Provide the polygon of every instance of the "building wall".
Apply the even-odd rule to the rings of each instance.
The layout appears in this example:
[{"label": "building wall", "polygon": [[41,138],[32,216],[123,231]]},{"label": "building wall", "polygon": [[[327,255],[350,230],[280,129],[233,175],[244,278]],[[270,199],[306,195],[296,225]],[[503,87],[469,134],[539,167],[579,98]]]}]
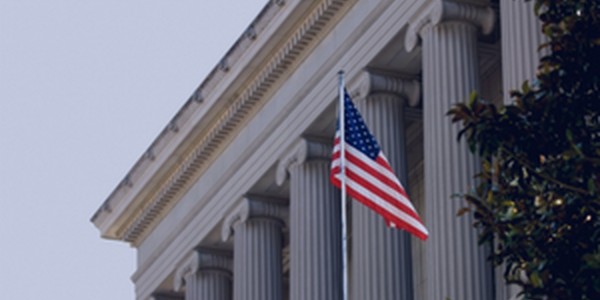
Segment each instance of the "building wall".
[{"label": "building wall", "polygon": [[[432,117],[424,112],[430,89],[453,89],[446,86],[432,86],[432,74],[421,66],[440,49],[458,49],[457,58],[464,44],[433,48],[420,40],[434,41],[427,31],[438,28],[443,41],[457,28],[466,28],[475,40],[474,48],[479,76],[479,93],[483,99],[495,103],[503,103],[503,75],[507,74],[502,63],[501,45],[507,38],[497,30],[487,38],[481,33],[499,24],[492,19],[500,13],[497,3],[482,1],[451,2],[447,1],[337,0],[292,1],[272,1],[255,22],[258,36],[243,36],[231,52],[230,66],[216,70],[199,89],[206,93],[206,99],[193,98],[179,115],[186,115],[177,139],[167,142],[163,148],[169,156],[163,168],[157,167],[145,189],[137,193],[119,190],[107,204],[129,208],[113,212],[102,208],[93,219],[111,237],[128,241],[138,249],[138,268],[132,279],[136,286],[137,299],[201,299],[203,291],[215,297],[230,297],[226,289],[233,289],[233,299],[302,299],[296,285],[301,283],[311,298],[341,298],[339,282],[317,281],[319,274],[298,274],[298,246],[290,240],[312,241],[308,233],[290,225],[290,208],[295,200],[293,190],[328,199],[331,187],[319,185],[298,187],[297,176],[327,176],[315,166],[329,159],[335,124],[338,70],[345,69],[348,91],[359,101],[367,101],[383,91],[364,91],[365,78],[376,76],[395,82],[421,82],[421,97],[392,84],[383,88],[384,92],[402,101],[406,149],[406,166],[400,166],[408,178],[405,186],[414,205],[426,225],[439,221],[426,218],[438,214],[436,205],[428,194],[435,188],[426,178],[428,154],[446,149],[426,149],[433,139],[426,127],[432,125]],[[393,247],[380,253],[395,253],[394,247],[405,247],[409,254],[408,270],[393,260],[374,269],[385,273],[376,275],[383,283],[365,283],[361,292],[373,299],[433,299],[434,294],[447,295],[455,299],[478,299],[472,295],[493,294],[493,286],[469,286],[469,277],[479,273],[492,277],[493,270],[483,261],[478,261],[459,250],[448,250],[449,261],[432,260],[432,255],[444,250],[413,237],[406,242],[388,243],[387,236],[396,240],[397,233],[361,218],[349,220],[349,234],[352,244],[357,242],[355,226],[371,226],[381,234],[382,247]],[[132,212],[148,210],[159,185],[180,185],[168,203],[161,204],[146,221]],[[186,163],[196,149],[210,149],[204,160],[181,183],[175,180],[177,167]],[[265,257],[240,261],[239,251],[258,253],[275,244],[282,260],[275,264]],[[300,264],[324,260],[313,269],[329,274],[325,265],[340,258],[339,254],[315,252]],[[225,126],[206,148],[197,148],[219,120],[230,112],[235,120]],[[451,224],[436,227],[435,235],[445,234],[447,239],[461,239],[456,232],[468,227],[468,220],[461,220],[462,227]],[[349,261],[350,283],[365,264],[364,258],[357,258],[359,251],[351,248]],[[401,284],[393,276],[410,275],[413,292],[400,295],[393,286]],[[135,226],[141,228],[132,238],[120,233]],[[471,75],[458,72],[453,80],[461,84]],[[234,107],[244,95],[255,95],[242,106]],[[243,231],[261,240],[258,244],[248,237],[239,238]],[[323,225],[323,230],[335,235],[338,229]],[[477,246],[465,240],[464,251]],[[445,276],[431,276],[439,269],[443,270]],[[391,125],[380,130],[393,133]],[[458,257],[464,264],[455,264],[453,257]],[[198,106],[196,113],[189,112],[192,105]],[[462,159],[467,153],[451,153]],[[445,115],[435,116],[443,124]],[[457,170],[463,178],[471,175]],[[358,296],[351,294],[350,299],[359,300]],[[497,294],[500,300],[509,294]],[[299,165],[305,172],[294,171]],[[307,276],[302,283],[297,276]],[[443,137],[454,142],[454,137]],[[315,217],[314,222],[325,222]]]}]

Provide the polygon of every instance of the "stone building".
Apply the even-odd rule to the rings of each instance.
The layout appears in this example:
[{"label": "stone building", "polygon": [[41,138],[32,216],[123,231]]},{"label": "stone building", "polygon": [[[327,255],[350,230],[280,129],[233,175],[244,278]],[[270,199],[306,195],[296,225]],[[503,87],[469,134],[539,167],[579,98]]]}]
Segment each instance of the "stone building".
[{"label": "stone building", "polygon": [[338,70],[345,70],[348,90],[406,189],[430,232],[429,241],[422,242],[403,231],[387,228],[382,218],[355,201],[348,200],[345,207],[349,215],[349,300],[450,299],[456,300],[509,299],[514,292],[504,286],[485,258],[487,249],[478,247],[470,216],[455,217],[462,201],[449,199],[451,194],[473,185],[472,176],[477,170],[477,160],[468,154],[465,145],[456,142],[457,127],[444,115],[451,105],[466,98],[475,89],[485,99],[499,103],[509,100],[506,91],[534,75],[539,57],[536,50],[542,39],[532,7],[520,1],[374,0],[281,0],[269,2],[143,155],[91,219],[104,238],[129,242],[137,251],[137,270],[132,276],[138,300],[162,299],[271,300],[342,299],[341,237],[339,192],[328,182],[329,168],[335,126]]}]

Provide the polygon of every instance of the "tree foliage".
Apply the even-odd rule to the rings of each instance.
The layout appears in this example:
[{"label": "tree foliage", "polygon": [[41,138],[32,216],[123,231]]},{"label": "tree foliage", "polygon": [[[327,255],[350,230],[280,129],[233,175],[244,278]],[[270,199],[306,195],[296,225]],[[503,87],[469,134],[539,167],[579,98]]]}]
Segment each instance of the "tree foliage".
[{"label": "tree foliage", "polygon": [[506,263],[506,282],[520,285],[525,299],[600,299],[600,60],[600,0],[536,0],[535,13],[542,22],[542,31],[548,38],[549,42],[539,47],[548,49],[548,54],[541,59],[536,79],[531,84],[526,81],[519,90],[510,91],[514,103],[500,108],[479,99],[473,93],[467,102],[458,104],[448,112],[455,122],[462,122],[463,128],[458,137],[466,138],[470,150],[481,157],[483,170],[478,176],[481,180],[477,190],[463,195],[472,208],[476,221],[475,226],[480,228],[480,243],[497,241],[490,258],[496,266]]}]

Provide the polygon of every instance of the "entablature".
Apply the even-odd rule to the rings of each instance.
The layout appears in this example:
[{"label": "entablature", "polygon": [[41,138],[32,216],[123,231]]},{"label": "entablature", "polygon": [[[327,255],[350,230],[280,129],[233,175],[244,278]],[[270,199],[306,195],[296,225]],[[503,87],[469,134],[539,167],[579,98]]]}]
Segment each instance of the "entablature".
[{"label": "entablature", "polygon": [[[242,36],[200,86],[127,175],[92,218],[92,222],[99,228],[103,237],[126,241],[137,246],[147,234],[174,204],[180,196],[210,163],[211,158],[217,154],[237,127],[247,118],[251,110],[264,98],[275,83],[309,48],[313,47],[321,30],[326,27],[347,0],[270,2]],[[279,49],[272,52],[264,49]]]}]

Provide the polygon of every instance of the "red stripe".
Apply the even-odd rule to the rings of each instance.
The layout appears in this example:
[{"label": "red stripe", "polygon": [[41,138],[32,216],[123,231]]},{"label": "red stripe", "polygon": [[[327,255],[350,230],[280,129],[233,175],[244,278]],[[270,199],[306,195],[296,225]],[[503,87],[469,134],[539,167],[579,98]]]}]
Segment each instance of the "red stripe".
[{"label": "red stripe", "polygon": [[[389,226],[390,222],[395,224],[397,228],[403,229],[423,240],[427,239],[428,235],[417,228],[388,211],[349,186],[347,186],[348,195],[360,202],[382,216]],[[422,225],[422,221],[416,213],[397,199],[387,194],[376,185],[348,169],[346,169],[346,177],[360,185],[393,206],[412,217]],[[345,159],[358,167],[358,168],[376,178],[383,184],[388,186],[402,195],[409,201],[409,197],[401,186],[395,181],[390,179],[376,170],[359,158],[346,151]],[[334,186],[341,188],[341,181],[334,176],[341,173],[339,165],[331,168],[330,175],[330,180]],[[374,161],[394,175],[391,167],[387,161],[380,156]],[[332,162],[340,158],[341,152],[339,149],[332,154]],[[337,137],[334,143],[334,147],[339,144],[340,139]]]},{"label": "red stripe", "polygon": [[[391,167],[389,164],[383,157],[379,156],[378,156],[375,161],[381,166],[385,168],[392,174],[397,177],[397,176],[391,168]],[[409,198],[405,191],[404,190],[401,185],[398,185],[398,182],[393,182],[394,184],[395,185],[399,187],[403,195],[407,198]]]},{"label": "red stripe", "polygon": [[414,211],[407,207],[398,200],[392,197],[370,182],[361,177],[355,173],[348,170],[346,174],[347,178],[351,179],[357,183],[378,196],[386,202],[389,203],[398,209],[420,221],[419,217]]},{"label": "red stripe", "polygon": [[[348,193],[350,196],[358,200],[361,199],[361,202],[383,216],[386,219],[391,219],[395,223],[402,223],[406,226],[413,226],[408,223],[403,221],[397,216],[391,213],[384,208],[380,206],[374,202],[365,197],[364,195],[348,186],[349,191],[351,189],[353,191]],[[400,206],[394,205],[401,210],[411,216],[417,221],[422,224],[422,222],[419,217],[414,212],[407,208],[403,205]],[[364,180],[358,181],[354,179],[358,177],[354,172],[349,172],[347,178],[353,180],[358,184],[364,186]],[[341,181],[333,176],[337,175],[332,172],[330,179],[335,186],[339,188],[341,187]],[[376,193],[377,192],[367,187],[366,188],[372,192]],[[389,203],[391,202],[386,199],[383,200]],[[339,171],[339,167],[335,169]],[[382,196],[378,194],[379,198]],[[386,198],[391,199],[390,196]]]},{"label": "red stripe", "polygon": [[332,156],[332,161],[333,161],[341,157],[341,151],[337,151],[333,153]]},{"label": "red stripe", "polygon": [[[417,214],[397,199],[391,196],[375,185],[349,169],[347,169],[346,174],[347,178],[351,179],[375,194],[395,207],[416,219],[422,223],[422,222]],[[347,160],[372,176],[376,178],[408,199],[409,199],[404,190],[395,182],[380,173],[358,158],[347,152]],[[331,176],[340,173],[340,167],[336,167],[331,170]],[[391,170],[388,164],[382,159],[378,162],[384,166],[388,165],[386,169]],[[341,182],[336,187],[341,188]]]},{"label": "red stripe", "polygon": [[[346,177],[352,176],[353,180],[359,183],[366,188],[370,190],[385,200],[399,209],[416,218],[419,219],[415,212],[409,209],[398,200],[392,197],[370,182],[356,174],[348,169]],[[406,194],[406,192],[395,182],[380,173],[358,158],[348,153],[346,157],[349,162],[351,162],[364,171],[379,180],[384,184],[395,190],[408,199],[411,199]]]},{"label": "red stripe", "polygon": [[330,180],[337,188],[341,188],[341,181],[335,177],[338,173],[339,175],[341,171],[339,167],[334,167],[336,168],[332,168],[330,174]]},{"label": "red stripe", "polygon": [[411,225],[395,216],[368,199],[360,193],[350,187],[347,187],[347,191],[350,196],[363,204],[382,216],[388,225],[390,221],[396,224],[396,227],[403,229],[425,241],[427,239],[428,235]]},{"label": "red stripe", "polygon": [[341,181],[335,177],[336,176],[332,173],[330,177],[330,180],[334,186],[341,189]]},{"label": "red stripe", "polygon": [[[398,183],[390,179],[373,168],[359,158],[355,156],[348,152],[346,152],[346,160],[353,163],[361,169],[370,174],[386,185],[392,187],[397,190],[407,198],[409,198]],[[393,174],[394,174],[390,167],[383,159],[377,158],[376,163],[380,165],[389,170]]]}]

